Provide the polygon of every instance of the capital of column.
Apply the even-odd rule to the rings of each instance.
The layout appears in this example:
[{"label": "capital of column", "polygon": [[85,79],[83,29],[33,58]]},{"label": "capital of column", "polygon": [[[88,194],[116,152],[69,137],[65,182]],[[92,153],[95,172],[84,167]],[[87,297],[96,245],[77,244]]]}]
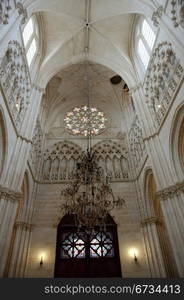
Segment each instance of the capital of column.
[{"label": "capital of column", "polygon": [[22,193],[11,190],[10,189],[6,187],[1,187],[0,185],[0,199],[9,200],[14,202],[16,201],[20,201],[22,198]]},{"label": "capital of column", "polygon": [[141,221],[141,225],[144,226],[150,224],[148,225],[152,224],[155,224],[160,222],[160,219],[157,217],[153,216],[151,217],[145,218],[145,219]]},{"label": "capital of column", "polygon": [[16,229],[17,228],[22,229],[26,231],[32,231],[33,227],[34,227],[33,224],[28,223],[23,221],[16,221],[14,225]]},{"label": "capital of column", "polygon": [[182,192],[184,192],[184,181],[177,183],[176,184],[163,189],[163,190],[158,191],[156,194],[160,199],[161,200],[167,200],[169,198],[173,198],[173,196],[177,196]]}]

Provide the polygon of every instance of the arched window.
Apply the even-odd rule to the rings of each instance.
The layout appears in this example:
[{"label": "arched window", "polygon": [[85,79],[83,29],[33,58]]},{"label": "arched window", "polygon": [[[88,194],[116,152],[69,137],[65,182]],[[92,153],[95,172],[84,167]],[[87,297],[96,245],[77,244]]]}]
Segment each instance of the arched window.
[{"label": "arched window", "polygon": [[145,70],[147,68],[152,50],[153,48],[156,36],[155,32],[153,30],[147,20],[143,18],[140,19],[139,27],[137,33],[136,40],[137,38],[137,49],[138,55]]},{"label": "arched window", "polygon": [[25,26],[22,33],[25,49],[27,60],[29,67],[30,67],[36,57],[37,51],[38,53],[39,41],[38,26],[36,18],[36,16],[32,16],[28,21]]},{"label": "arched window", "polygon": [[109,215],[106,220],[105,229],[101,231],[99,228],[95,228],[92,232],[84,229],[79,231],[75,223],[75,215],[65,215],[58,226],[57,235],[56,260],[55,265],[55,277],[121,277],[121,268],[120,263],[118,242],[117,233],[117,226],[113,220]]}]

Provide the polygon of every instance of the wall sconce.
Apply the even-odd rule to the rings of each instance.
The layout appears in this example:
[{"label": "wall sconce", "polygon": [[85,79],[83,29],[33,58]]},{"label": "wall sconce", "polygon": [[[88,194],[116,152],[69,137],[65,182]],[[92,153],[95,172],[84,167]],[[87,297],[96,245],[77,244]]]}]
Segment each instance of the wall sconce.
[{"label": "wall sconce", "polygon": [[134,248],[133,248],[129,250],[129,255],[133,258],[134,258],[135,263],[139,262],[138,261],[138,256],[137,258],[138,254],[138,250]]},{"label": "wall sconce", "polygon": [[134,260],[136,264],[138,260],[136,254],[136,253],[134,253]]},{"label": "wall sconce", "polygon": [[43,264],[43,256],[41,256],[40,261],[40,268]]}]

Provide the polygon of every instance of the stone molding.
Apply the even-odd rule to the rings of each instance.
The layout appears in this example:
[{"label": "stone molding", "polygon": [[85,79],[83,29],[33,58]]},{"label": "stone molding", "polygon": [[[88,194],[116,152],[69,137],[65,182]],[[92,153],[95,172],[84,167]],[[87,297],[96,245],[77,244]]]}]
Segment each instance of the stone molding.
[{"label": "stone molding", "polygon": [[160,219],[158,217],[152,216],[154,217],[149,217],[144,219],[144,220],[141,221],[141,225],[144,226],[158,223],[159,221],[160,223]]},{"label": "stone molding", "polygon": [[158,191],[156,194],[160,199],[161,200],[167,200],[169,198],[173,198],[173,196],[177,196],[181,194],[182,193],[184,193],[184,181],[183,181],[179,183],[176,183],[176,184],[163,189],[163,190]]},{"label": "stone molding", "polygon": [[0,188],[0,199],[15,201],[19,201],[21,200],[23,195],[22,194],[22,193],[10,190],[9,188],[1,187]]},{"label": "stone molding", "polygon": [[23,221],[16,221],[14,225],[15,228],[17,229],[21,229],[27,231],[32,231],[33,227],[34,227],[33,224],[28,223]]}]

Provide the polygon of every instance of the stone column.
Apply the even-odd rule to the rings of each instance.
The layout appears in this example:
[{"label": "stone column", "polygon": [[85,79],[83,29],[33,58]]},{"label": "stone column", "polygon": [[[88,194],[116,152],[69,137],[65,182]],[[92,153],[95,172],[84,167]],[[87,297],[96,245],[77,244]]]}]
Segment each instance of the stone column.
[{"label": "stone column", "polygon": [[28,249],[29,245],[29,240],[30,236],[31,226],[30,224],[23,222],[19,221],[15,223],[14,230],[14,238],[12,242],[12,251],[10,255],[9,261],[9,265],[7,273],[8,277],[23,277],[26,265]]},{"label": "stone column", "polygon": [[143,234],[144,237],[146,250],[151,274],[152,277],[156,277],[160,278],[162,277],[166,277],[166,272],[163,259],[159,240],[156,226],[156,222],[159,220],[155,217],[150,217],[141,222]]},{"label": "stone column", "polygon": [[184,217],[184,183],[182,183],[181,186],[179,185],[172,186],[162,191],[158,192],[158,196],[160,199],[161,205],[163,212],[166,225],[171,244],[172,244],[172,248],[176,263],[178,271],[180,277],[184,277],[184,259],[183,255],[184,251],[184,221],[183,223]]},{"label": "stone column", "polygon": [[2,209],[1,210],[1,216],[0,237],[0,277],[4,276],[3,275],[7,260],[7,259],[9,248],[11,238],[14,224],[17,212],[18,205],[18,201],[20,197],[20,193],[15,193],[11,191],[7,190],[3,190],[0,194],[0,201]]}]

